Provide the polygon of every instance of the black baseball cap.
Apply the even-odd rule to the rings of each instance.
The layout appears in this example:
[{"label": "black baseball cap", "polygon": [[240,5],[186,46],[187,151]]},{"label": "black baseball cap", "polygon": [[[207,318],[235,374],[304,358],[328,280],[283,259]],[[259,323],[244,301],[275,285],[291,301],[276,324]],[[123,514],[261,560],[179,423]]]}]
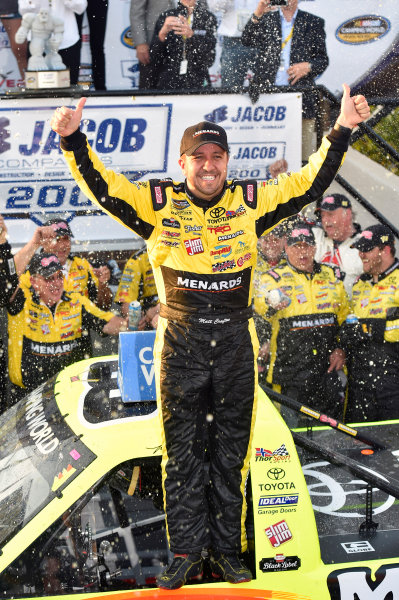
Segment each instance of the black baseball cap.
[{"label": "black baseball cap", "polygon": [[270,230],[266,233],[262,234],[261,238],[263,238],[269,235],[272,235],[279,238],[283,237],[287,235],[287,228],[284,223],[285,222],[282,222],[277,225]]},{"label": "black baseball cap", "polygon": [[228,154],[229,150],[227,139],[227,135],[225,129],[215,123],[204,121],[189,127],[184,132],[180,146],[180,155],[191,155],[202,145],[209,143],[219,144]]},{"label": "black baseball cap", "polygon": [[310,224],[303,221],[298,221],[289,233],[287,239],[287,245],[293,245],[300,242],[304,242],[310,245],[316,245],[315,238]]},{"label": "black baseball cap", "polygon": [[52,218],[47,220],[44,224],[44,226],[51,226],[55,233],[57,237],[74,237],[71,229],[67,221],[60,219]]},{"label": "black baseball cap", "polygon": [[351,201],[345,195],[336,193],[325,196],[321,199],[317,206],[316,210],[320,210],[333,211],[339,208],[351,208],[352,206]]},{"label": "black baseball cap", "polygon": [[55,254],[47,253],[40,253],[34,255],[31,260],[29,264],[28,269],[31,275],[40,275],[45,278],[49,278],[52,275],[58,271],[62,270],[62,266],[58,258]]},{"label": "black baseball cap", "polygon": [[359,237],[350,247],[357,249],[362,252],[367,252],[377,247],[388,245],[394,247],[394,236],[392,231],[386,226],[382,224],[377,224],[368,227],[362,231]]}]

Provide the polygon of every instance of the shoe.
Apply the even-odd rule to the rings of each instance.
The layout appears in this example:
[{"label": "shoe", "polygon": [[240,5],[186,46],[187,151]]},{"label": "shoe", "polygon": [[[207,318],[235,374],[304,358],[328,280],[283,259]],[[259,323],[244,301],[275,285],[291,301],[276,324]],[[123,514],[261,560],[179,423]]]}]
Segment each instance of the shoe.
[{"label": "shoe", "polygon": [[159,588],[171,590],[180,588],[190,579],[195,578],[199,578],[202,576],[203,564],[203,559],[201,554],[175,554],[175,555],[170,565],[157,577],[156,581]]},{"label": "shoe", "polygon": [[235,584],[252,581],[252,573],[239,558],[237,554],[226,554],[218,553],[211,556],[210,561],[212,573],[215,577],[221,577],[226,581]]}]

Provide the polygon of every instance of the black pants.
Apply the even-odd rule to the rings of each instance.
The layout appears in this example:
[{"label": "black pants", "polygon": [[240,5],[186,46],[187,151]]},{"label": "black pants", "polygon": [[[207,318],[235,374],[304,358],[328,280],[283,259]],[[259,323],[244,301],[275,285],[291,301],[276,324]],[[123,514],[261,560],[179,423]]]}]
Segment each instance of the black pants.
[{"label": "black pants", "polygon": [[81,42],[80,40],[73,45],[67,48],[59,50],[59,53],[64,63],[70,70],[70,81],[71,85],[77,85],[79,75],[80,59]]},{"label": "black pants", "polygon": [[356,380],[349,378],[348,403],[345,414],[345,422],[382,421],[395,419],[399,419],[399,378],[390,378],[388,374],[381,373],[376,385],[368,381],[366,376],[357,378]]},{"label": "black pants", "polygon": [[[317,377],[309,375],[308,379],[295,378],[291,379],[287,377],[287,381],[280,386],[280,390],[278,390],[277,386],[273,386],[275,390],[297,401],[302,405],[306,405],[314,409],[319,412],[324,413],[331,417],[343,421],[343,415],[345,395],[345,391],[337,371],[332,371],[331,373],[323,372],[320,368],[320,375]],[[288,408],[281,406],[281,414],[289,427],[300,427],[307,426],[311,421],[309,418]]]},{"label": "black pants", "polygon": [[[253,320],[219,326],[193,326],[160,318],[157,331],[155,358],[158,399],[162,416],[163,438],[163,475],[168,534],[171,551],[177,553],[199,552],[206,547],[228,553],[246,550],[245,522],[246,506],[244,495],[250,455],[250,447],[254,422],[257,386],[256,377],[256,361],[258,346]],[[209,481],[206,474],[205,454],[209,454]]]},{"label": "black pants", "polygon": [[[107,22],[108,0],[88,0],[88,5],[86,11],[90,32],[90,47],[92,59],[92,74],[94,86],[96,90],[106,90],[105,63],[104,44]],[[80,35],[82,31],[83,14],[76,16]]]}]

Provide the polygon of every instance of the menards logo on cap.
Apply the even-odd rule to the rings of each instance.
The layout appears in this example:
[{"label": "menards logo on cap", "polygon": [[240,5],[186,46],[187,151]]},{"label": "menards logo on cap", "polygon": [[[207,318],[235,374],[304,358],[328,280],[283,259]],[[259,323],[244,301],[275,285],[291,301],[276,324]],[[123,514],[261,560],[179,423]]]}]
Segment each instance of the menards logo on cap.
[{"label": "menards logo on cap", "polygon": [[216,130],[205,129],[197,131],[193,135],[193,137],[197,137],[199,135],[210,133],[216,135],[220,135],[220,132]]}]

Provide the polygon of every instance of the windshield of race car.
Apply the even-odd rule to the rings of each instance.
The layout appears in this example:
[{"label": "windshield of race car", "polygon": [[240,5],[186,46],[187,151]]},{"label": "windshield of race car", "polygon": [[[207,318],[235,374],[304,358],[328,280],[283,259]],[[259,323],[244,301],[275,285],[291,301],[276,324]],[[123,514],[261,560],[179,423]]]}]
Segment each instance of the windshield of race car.
[{"label": "windshield of race car", "polygon": [[71,481],[78,473],[94,460],[95,456],[75,435],[65,421],[58,408],[54,393],[55,376],[31,393],[0,417],[0,543],[3,544],[22,527],[50,501],[57,497],[65,485]]}]

